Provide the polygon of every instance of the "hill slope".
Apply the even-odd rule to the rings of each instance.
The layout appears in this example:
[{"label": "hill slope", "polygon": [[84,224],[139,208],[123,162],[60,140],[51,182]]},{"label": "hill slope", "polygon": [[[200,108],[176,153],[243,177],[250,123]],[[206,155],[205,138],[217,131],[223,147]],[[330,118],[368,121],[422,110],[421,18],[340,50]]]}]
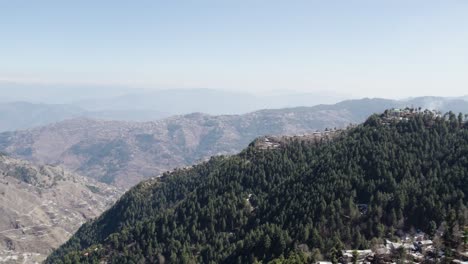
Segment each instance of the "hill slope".
[{"label": "hill slope", "polygon": [[115,188],[84,177],[71,174],[58,167],[46,166],[34,166],[26,162],[0,155],[0,262],[8,260],[14,263],[31,263],[45,258],[49,253],[67,240],[79,227],[83,222],[97,216],[110,206],[120,196],[121,192]]},{"label": "hill slope", "polygon": [[227,157],[216,157],[200,165],[166,174],[159,178],[140,183],[125,194],[119,202],[95,221],[86,224],[63,246],[52,254],[46,263],[96,263],[104,259],[112,263],[250,263],[256,260],[268,261],[284,256],[292,256],[295,251],[303,251],[315,258],[321,253],[328,259],[334,259],[341,248],[368,248],[374,238],[390,238],[398,233],[418,228],[432,235],[439,226],[445,226],[446,247],[451,247],[459,243],[454,226],[467,224],[468,186],[468,127],[462,116],[448,115],[448,121],[430,114],[412,114],[400,120],[389,115],[371,116],[363,125],[326,137],[273,138],[256,141],[238,155]]}]

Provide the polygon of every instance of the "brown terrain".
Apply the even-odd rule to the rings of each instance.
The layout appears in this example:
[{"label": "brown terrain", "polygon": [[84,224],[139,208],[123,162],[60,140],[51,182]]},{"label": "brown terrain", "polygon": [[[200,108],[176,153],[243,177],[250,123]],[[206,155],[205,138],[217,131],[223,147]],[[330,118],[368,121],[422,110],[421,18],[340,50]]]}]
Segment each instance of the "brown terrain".
[{"label": "brown terrain", "polygon": [[119,189],[96,181],[86,177],[76,175],[68,172],[62,168],[53,166],[36,166],[24,161],[0,155],[0,263],[33,263],[42,261],[54,249],[63,243],[86,221],[98,216],[115,202],[122,193]]}]

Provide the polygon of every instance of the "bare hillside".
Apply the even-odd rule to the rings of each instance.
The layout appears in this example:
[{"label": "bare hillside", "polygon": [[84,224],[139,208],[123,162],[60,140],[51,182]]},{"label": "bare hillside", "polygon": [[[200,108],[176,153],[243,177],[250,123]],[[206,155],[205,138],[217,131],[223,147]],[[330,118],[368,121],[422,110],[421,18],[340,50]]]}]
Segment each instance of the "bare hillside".
[{"label": "bare hillside", "polygon": [[27,162],[0,155],[0,262],[13,263],[31,263],[42,260],[55,248],[59,246],[64,242],[80,227],[82,223],[97,216],[115,202],[122,192],[116,188],[93,180],[88,178],[72,174],[59,167],[49,166],[34,166]]}]

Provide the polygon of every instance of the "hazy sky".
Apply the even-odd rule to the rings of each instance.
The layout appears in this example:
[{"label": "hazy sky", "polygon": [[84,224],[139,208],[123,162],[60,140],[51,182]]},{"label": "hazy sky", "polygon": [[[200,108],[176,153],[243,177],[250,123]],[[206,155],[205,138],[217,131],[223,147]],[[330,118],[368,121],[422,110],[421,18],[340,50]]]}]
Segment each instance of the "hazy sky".
[{"label": "hazy sky", "polygon": [[358,1],[348,0],[262,1],[258,0],[126,1],[111,0],[47,1],[0,0],[0,80],[24,82],[113,84],[140,87],[169,88],[214,88],[258,92],[275,90],[314,91],[328,91],[356,96],[400,97],[422,95],[442,95],[451,96],[468,94],[468,0],[430,0],[380,0]]}]

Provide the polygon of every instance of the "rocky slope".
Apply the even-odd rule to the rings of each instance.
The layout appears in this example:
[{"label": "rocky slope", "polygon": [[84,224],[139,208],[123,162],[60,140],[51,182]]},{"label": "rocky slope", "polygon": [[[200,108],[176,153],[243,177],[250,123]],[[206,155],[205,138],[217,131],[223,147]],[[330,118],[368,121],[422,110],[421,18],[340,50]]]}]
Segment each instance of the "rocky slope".
[{"label": "rocky slope", "polygon": [[51,166],[34,166],[27,162],[2,155],[0,155],[0,262],[13,263],[30,263],[43,260],[53,249],[58,247],[70,237],[84,222],[97,216],[115,202],[122,192],[116,188],[85,177],[72,174],[59,167]]}]

